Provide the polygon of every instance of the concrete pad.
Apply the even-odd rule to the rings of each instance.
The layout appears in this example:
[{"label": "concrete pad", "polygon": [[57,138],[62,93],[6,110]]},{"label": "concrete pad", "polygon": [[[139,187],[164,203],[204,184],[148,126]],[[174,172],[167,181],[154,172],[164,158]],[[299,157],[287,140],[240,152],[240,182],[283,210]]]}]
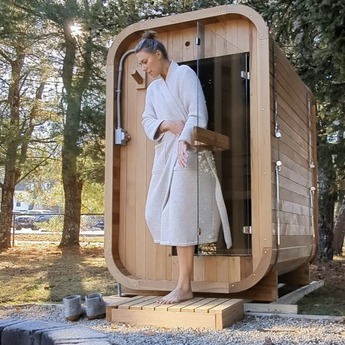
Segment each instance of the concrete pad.
[{"label": "concrete pad", "polygon": [[75,326],[62,323],[47,322],[39,320],[29,320],[5,319],[0,321],[0,345],[66,345],[70,344],[77,345],[110,345],[110,343],[107,336],[100,332],[92,330],[86,327]]},{"label": "concrete pad", "polygon": [[35,332],[46,329],[51,329],[52,325],[48,322],[32,320],[33,321],[24,321],[12,324],[5,327],[2,332],[1,337],[1,345],[32,345]]},{"label": "concrete pad", "polygon": [[92,345],[110,345],[108,338],[105,334],[90,329],[85,327],[71,327],[64,329],[56,329],[47,331],[42,334],[39,345],[65,345],[69,344]]}]

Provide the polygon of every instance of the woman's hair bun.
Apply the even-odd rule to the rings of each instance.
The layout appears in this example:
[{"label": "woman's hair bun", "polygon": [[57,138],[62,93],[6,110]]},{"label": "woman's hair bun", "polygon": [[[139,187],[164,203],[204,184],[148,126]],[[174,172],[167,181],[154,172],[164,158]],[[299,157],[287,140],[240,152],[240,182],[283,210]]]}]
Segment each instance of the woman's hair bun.
[{"label": "woman's hair bun", "polygon": [[143,33],[142,38],[143,39],[155,39],[156,37],[156,32],[154,31],[147,31]]}]

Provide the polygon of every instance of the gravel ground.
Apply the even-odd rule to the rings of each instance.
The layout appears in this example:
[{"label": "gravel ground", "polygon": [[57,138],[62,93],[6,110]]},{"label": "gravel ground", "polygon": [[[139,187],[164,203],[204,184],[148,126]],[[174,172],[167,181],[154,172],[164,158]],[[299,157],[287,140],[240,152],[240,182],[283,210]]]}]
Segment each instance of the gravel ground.
[{"label": "gravel ground", "polygon": [[153,327],[139,327],[121,323],[109,323],[104,319],[91,321],[83,319],[73,323],[64,320],[63,305],[56,305],[39,305],[5,306],[0,307],[0,318],[17,318],[29,320],[38,320],[59,322],[85,326],[107,334],[112,345],[159,344],[180,344],[211,345],[230,344],[243,345],[247,344],[254,345],[272,344],[281,345],[321,344],[336,345],[345,344],[345,318],[314,318],[302,316],[298,317],[258,316],[246,315],[243,321],[239,322],[221,331],[213,331],[202,329],[173,329]]}]

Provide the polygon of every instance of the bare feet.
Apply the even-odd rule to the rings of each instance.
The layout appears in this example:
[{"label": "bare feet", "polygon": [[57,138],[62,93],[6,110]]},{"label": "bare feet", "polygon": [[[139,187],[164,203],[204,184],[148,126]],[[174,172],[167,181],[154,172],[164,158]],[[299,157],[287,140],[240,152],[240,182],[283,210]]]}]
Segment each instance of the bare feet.
[{"label": "bare feet", "polygon": [[157,303],[162,304],[172,304],[182,302],[193,298],[193,294],[192,290],[186,290],[186,291],[179,288],[175,288],[175,289],[165,296],[161,298],[157,301]]}]

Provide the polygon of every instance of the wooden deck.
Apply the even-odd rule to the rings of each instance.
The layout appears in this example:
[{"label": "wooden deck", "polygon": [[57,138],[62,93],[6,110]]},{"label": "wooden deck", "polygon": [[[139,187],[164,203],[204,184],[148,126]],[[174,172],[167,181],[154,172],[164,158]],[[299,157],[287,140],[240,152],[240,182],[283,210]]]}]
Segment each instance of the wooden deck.
[{"label": "wooden deck", "polygon": [[203,328],[221,330],[242,319],[244,314],[243,300],[239,299],[215,298],[208,298],[196,297],[187,301],[170,305],[161,305],[157,303],[157,296],[136,296],[134,297],[120,297],[107,301],[107,306],[106,317],[109,322],[115,322],[128,323],[134,325],[141,325],[162,327]]}]

